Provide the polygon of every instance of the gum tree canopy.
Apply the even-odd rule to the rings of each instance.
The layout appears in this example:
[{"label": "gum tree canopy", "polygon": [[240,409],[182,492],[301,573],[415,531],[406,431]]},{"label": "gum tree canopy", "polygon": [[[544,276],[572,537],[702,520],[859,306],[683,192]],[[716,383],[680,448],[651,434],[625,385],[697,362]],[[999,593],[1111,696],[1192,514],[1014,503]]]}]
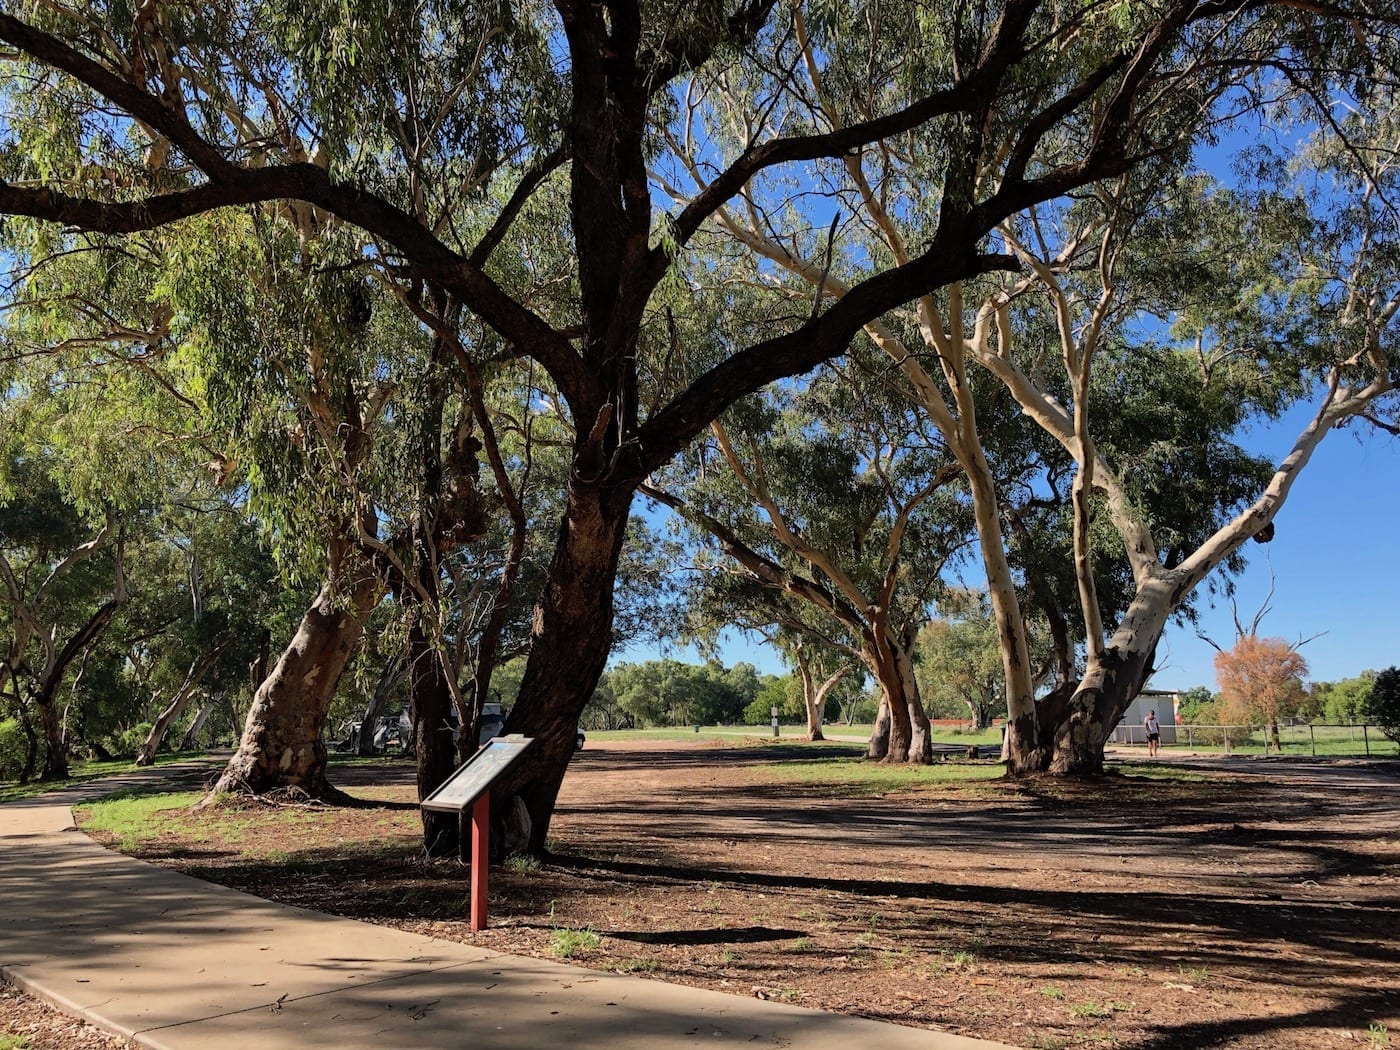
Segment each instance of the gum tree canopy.
[{"label": "gum tree canopy", "polygon": [[[1226,91],[1255,85],[1266,66],[1327,97],[1333,70],[1349,85],[1385,51],[1396,20],[1341,5],[1254,0],[1089,3],[1031,0],[889,5],[881,19],[864,19],[865,4],[748,1],[655,5],[634,0],[536,5],[433,0],[403,4],[310,0],[211,5],[44,2],[12,3],[0,17],[6,109],[0,159],[0,211],[108,236],[142,230],[223,208],[295,201],[361,231],[364,263],[440,290],[549,375],[574,427],[565,511],[534,623],[534,643],[509,728],[542,740],[513,784],[533,816],[532,845],[541,850],[580,712],[600,676],[610,645],[614,576],[636,488],[740,397],[841,354],[860,329],[925,293],[1024,261],[989,249],[989,234],[1012,217],[1184,147],[1207,125]],[[836,302],[773,297],[761,315],[736,316],[688,291],[705,260],[707,220],[755,195],[789,194],[783,238],[834,261],[844,245],[820,181],[855,157],[912,146],[925,156],[922,196],[890,205],[923,213],[905,252],[879,254]],[[518,218],[553,193],[577,256],[564,282],[534,268]],[[741,84],[752,100],[738,121],[685,111],[683,101],[719,76]],[[814,124],[794,99],[794,72],[805,58],[818,64],[840,121]],[[704,171],[705,187],[672,211],[658,204],[680,148]],[[881,47],[864,46],[863,34],[886,35]]]}]

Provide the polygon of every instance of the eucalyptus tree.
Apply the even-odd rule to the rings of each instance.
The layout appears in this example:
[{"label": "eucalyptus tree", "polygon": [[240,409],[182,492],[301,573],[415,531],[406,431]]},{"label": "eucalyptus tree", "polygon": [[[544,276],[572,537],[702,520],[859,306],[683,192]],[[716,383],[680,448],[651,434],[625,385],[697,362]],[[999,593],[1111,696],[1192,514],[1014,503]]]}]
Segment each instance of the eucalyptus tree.
[{"label": "eucalyptus tree", "polygon": [[[838,687],[859,678],[851,674],[857,663],[829,647],[797,637],[785,651],[791,653],[791,662],[795,665],[802,692],[803,705],[807,722],[807,739],[812,742],[826,739],[822,729],[828,704],[837,694]],[[888,746],[888,730],[883,737],[886,753]],[[884,710],[888,721],[888,701],[884,700]],[[872,757],[883,758],[884,754],[875,753]],[[878,729],[873,735],[878,739],[880,735]]]},{"label": "eucalyptus tree", "polygon": [[[1097,772],[1108,733],[1149,673],[1166,618],[1186,611],[1192,589],[1219,567],[1237,565],[1241,546],[1253,535],[1264,541],[1275,513],[1318,439],[1345,419],[1375,419],[1394,379],[1391,197],[1394,40],[1369,42],[1340,61],[1357,63],[1356,112],[1341,123],[1314,104],[1335,68],[1300,38],[1279,64],[1282,78],[1250,80],[1244,92],[1204,74],[1192,83],[1157,81],[1157,121],[1138,129],[1158,139],[1148,158],[1077,197],[1034,203],[998,222],[996,240],[1020,261],[1022,274],[960,281],[918,299],[912,311],[872,320],[865,333],[899,368],[968,478],[998,634],[1010,722],[1009,757],[1013,771]],[[948,202],[925,191],[940,152],[925,134],[911,134],[847,156],[821,188],[836,210],[826,237],[791,238],[781,222],[792,192],[749,193],[741,205],[716,212],[715,228],[754,255],[751,281],[768,281],[794,295],[841,302],[888,258],[903,264],[941,223]],[[1318,127],[1319,147],[1304,151],[1294,174],[1311,165],[1323,172],[1313,217],[1293,193],[1205,191],[1181,173],[1205,121],[1223,128],[1260,116],[1259,97],[1273,97],[1265,116],[1299,134]],[[975,397],[990,385],[1001,388],[1052,443],[1041,482],[1018,507],[996,475]],[[885,81],[851,83],[831,76],[820,40],[798,12],[793,28],[799,56],[792,94],[813,125],[840,129],[860,120]],[[1291,455],[1272,471],[1231,442],[1240,428],[1311,394],[1322,404]],[[1060,681],[1039,704],[1018,575],[1052,622]],[[999,187],[1024,129],[991,124],[980,138],[970,186]],[[693,126],[717,106],[741,124],[753,94],[742,78],[718,75],[687,99]],[[674,139],[683,164],[670,191],[680,200],[705,199],[716,181],[703,141]],[[861,234],[865,248],[843,260],[831,250],[844,223]],[[878,70],[880,58],[867,33],[851,43]],[[1068,631],[1078,626],[1083,670],[1075,674]],[[1025,525],[1033,517],[1060,519],[1036,538]],[[1284,167],[1257,153],[1250,158],[1278,176]],[[1321,25],[1319,43],[1339,44]],[[1043,558],[1056,549],[1062,570]],[[1067,543],[1043,542],[1055,530]]]},{"label": "eucalyptus tree", "polygon": [[[198,502],[188,498],[160,513],[159,551],[164,554],[165,573],[137,571],[131,596],[115,634],[141,633],[128,643],[128,667],[142,670],[148,690],[159,705],[149,731],[137,750],[136,765],[151,765],[171,730],[183,721],[194,699],[204,696],[182,737],[194,741],[220,695],[233,686],[252,657],[263,626],[277,614],[279,606],[288,596],[280,584],[278,569],[260,542],[255,525],[222,493]],[[145,596],[147,577],[164,576],[163,594]],[[142,625],[130,615],[140,607]]]},{"label": "eucalyptus tree", "polygon": [[[867,20],[841,3],[821,4],[807,46],[793,9],[765,0],[661,9],[625,1],[592,6],[561,0],[551,9],[458,3],[376,6],[337,2],[203,7],[96,5],[28,4],[0,18],[0,37],[12,48],[0,210],[122,235],[221,209],[281,200],[337,217],[367,234],[364,255],[436,285],[549,373],[574,426],[566,509],[537,613],[531,659],[510,725],[541,740],[513,781],[535,818],[532,843],[540,849],[574,738],[573,727],[603,667],[610,640],[613,581],[635,490],[739,398],[844,352],[853,335],[903,304],[960,280],[1021,264],[1010,252],[990,250],[985,238],[1011,215],[1121,173],[1190,139],[1224,90],[1287,56],[1292,75],[1324,89],[1328,73],[1364,71],[1395,26],[1393,17],[1274,0],[1071,6],[1045,0],[892,7]],[[671,346],[657,297],[697,264],[697,232],[725,206],[822,178],[904,136],[930,160],[919,190],[929,222],[832,303],[795,314],[785,303],[755,326],[731,323],[699,346]],[[545,291],[502,265],[497,250],[537,187],[564,182],[575,263],[572,283]],[[703,184],[669,215],[658,208],[650,173],[670,167],[671,139],[705,137]],[[682,101],[722,70],[748,79],[755,102],[734,125],[708,124]],[[791,73],[809,55],[852,102],[839,124],[812,122]],[[427,223],[414,211],[420,201],[461,200],[464,189],[494,203],[481,226]],[[831,215],[798,192],[784,227],[798,242],[818,240]],[[62,149],[44,149],[44,122],[58,103],[80,133],[59,135]],[[446,70],[450,91],[419,94],[418,72]]]},{"label": "eucalyptus tree", "polygon": [[[937,615],[924,624],[917,637],[914,667],[923,692],[931,704],[937,702],[966,716],[974,729],[986,729],[993,719],[1006,711],[1001,653],[996,622],[984,592],[955,588],[949,590],[938,604]],[[1030,632],[1032,657],[1049,652],[1044,629]],[[1050,670],[1047,660],[1043,667],[1046,672]]]},{"label": "eucalyptus tree", "polygon": [[[59,713],[60,691],[75,671],[80,679],[96,648],[118,618],[135,584],[129,579],[134,562],[143,576],[151,563],[148,551],[163,545],[155,513],[167,499],[190,495],[205,474],[197,444],[163,383],[148,371],[112,369],[101,353],[93,368],[83,367],[92,345],[119,355],[149,343],[147,324],[160,326],[159,308],[152,308],[142,320],[99,335],[71,326],[74,313],[109,324],[120,310],[121,289],[88,296],[68,279],[90,269],[91,256],[66,252],[37,271],[11,273],[21,294],[7,304],[0,333],[2,455],[0,461],[0,497],[4,504],[3,601],[9,635],[0,688],[10,687],[21,710],[37,713],[44,727],[44,778],[67,776],[67,733]],[[15,230],[6,230],[7,248],[13,247]]]},{"label": "eucalyptus tree", "polygon": [[[1266,543],[1295,479],[1327,432],[1350,422],[1395,427],[1382,416],[1393,409],[1397,362],[1394,316],[1400,291],[1392,208],[1395,113],[1381,108],[1352,123],[1345,146],[1325,131],[1294,167],[1263,165],[1269,185],[1229,190],[1186,178],[1172,187],[1150,215],[1133,215],[1122,196],[1105,194],[1106,214],[1083,223],[1054,256],[1008,230],[1006,242],[1024,253],[1047,301],[1067,392],[1034,375],[1009,316],[1010,294],[987,304],[984,324],[998,326],[998,350],[976,352],[1025,413],[1066,448],[1076,465],[1071,501],[1075,573],[1085,634],[1085,673],[1076,686],[1052,693],[1036,712],[1036,736],[1017,730],[1017,766],[1086,773],[1101,768],[1103,743],[1149,673],[1164,624],[1211,572],[1232,564],[1249,538]],[[1246,456],[1230,439],[1253,419],[1270,418],[1299,401],[1312,405],[1312,418],[1277,465]],[[1090,535],[1111,527],[1131,578],[1116,624],[1106,616]],[[1328,183],[1311,201],[1286,181],[1296,176]],[[1162,326],[1154,338],[1137,334],[1147,316]],[[1091,239],[1084,270],[1068,262]],[[1145,448],[1133,436],[1145,430],[1157,439]]]},{"label": "eucalyptus tree", "polygon": [[[20,455],[12,448],[5,463],[4,498],[0,506],[0,608],[5,630],[5,651],[0,663],[0,691],[8,691],[29,743],[21,778],[61,779],[68,777],[68,753],[60,702],[60,686],[106,629],[127,595],[123,567],[123,523],[114,515],[82,513],[53,476],[53,460],[33,448]],[[37,713],[43,740],[32,726]],[[35,769],[41,752],[43,765]]]},{"label": "eucalyptus tree", "polygon": [[[749,399],[711,425],[711,440],[695,444],[668,473],[684,491],[648,485],[644,492],[674,508],[712,540],[735,569],[765,589],[797,600],[817,614],[812,643],[844,636],[881,688],[882,712],[872,744],[872,757],[898,762],[929,762],[932,754],[928,721],[913,672],[914,642],[944,584],[943,572],[964,546],[973,525],[953,484],[962,478],[938,436],[898,390],[890,390],[870,368],[869,353],[852,353],[840,367],[826,366],[800,385],[786,385]],[[799,615],[784,622],[800,636],[804,619]]]},{"label": "eucalyptus tree", "polygon": [[[812,604],[781,584],[789,568],[764,561],[764,557],[743,544],[729,526],[668,495],[678,513],[690,519],[701,542],[685,572],[690,584],[679,589],[684,626],[681,637],[696,643],[703,651],[717,650],[722,637],[733,630],[759,639],[779,656],[795,677],[786,680],[799,690],[809,741],[822,740],[826,704],[841,684],[863,679],[863,673],[853,674],[862,664],[858,638],[840,618],[825,615],[825,604]],[[888,755],[889,707],[882,703],[870,746],[870,758],[883,759]],[[716,545],[716,550],[707,549],[705,538]],[[642,492],[656,496],[650,485]]]}]

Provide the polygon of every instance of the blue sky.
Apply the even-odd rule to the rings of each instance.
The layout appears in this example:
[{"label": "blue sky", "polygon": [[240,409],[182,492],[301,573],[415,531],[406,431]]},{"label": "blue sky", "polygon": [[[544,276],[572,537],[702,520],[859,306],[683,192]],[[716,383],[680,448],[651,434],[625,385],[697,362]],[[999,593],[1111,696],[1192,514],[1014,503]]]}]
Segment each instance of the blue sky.
[{"label": "blue sky", "polygon": [[[1309,663],[1312,680],[1333,680],[1400,663],[1400,560],[1397,556],[1397,525],[1400,521],[1400,440],[1367,428],[1355,427],[1329,434],[1298,479],[1276,522],[1276,538],[1266,547],[1250,542],[1245,549],[1250,564],[1236,583],[1236,601],[1246,626],[1268,594],[1270,559],[1277,583],[1271,610],[1260,626],[1260,633],[1292,641],[1326,631],[1299,650]],[[1213,649],[1190,629],[1170,626],[1159,651],[1159,671],[1152,684],[1162,688],[1184,688],[1200,684],[1214,688]],[[1242,445],[1277,459],[1288,449],[1310,415],[1302,405],[1275,424],[1243,439]],[[1203,608],[1201,630],[1227,647],[1233,642],[1234,629],[1228,600],[1217,599],[1215,609]]]}]

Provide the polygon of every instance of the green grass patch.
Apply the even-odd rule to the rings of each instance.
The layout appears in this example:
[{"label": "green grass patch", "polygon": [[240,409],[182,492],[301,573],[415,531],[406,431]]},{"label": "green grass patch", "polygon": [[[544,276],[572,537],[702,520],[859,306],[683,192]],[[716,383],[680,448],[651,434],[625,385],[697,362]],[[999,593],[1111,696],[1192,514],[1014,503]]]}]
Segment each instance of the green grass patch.
[{"label": "green grass patch", "polygon": [[[753,741],[774,741],[770,724],[750,726],[701,726],[698,734],[694,726],[662,727],[628,730],[588,731],[587,741],[600,743],[611,740],[704,741],[722,744],[736,740]],[[1001,728],[990,728],[976,733],[935,726],[932,735],[935,743],[962,744],[1001,744]],[[841,743],[869,739],[874,727],[869,724],[854,724],[830,723],[823,726],[824,733],[830,737],[847,738],[822,742]],[[777,741],[805,744],[805,725],[783,724]]]},{"label": "green grass patch", "polygon": [[[193,792],[149,794],[131,792],[75,806],[79,825],[124,852],[138,852],[166,834],[179,841],[162,847],[168,855],[192,856],[213,851],[233,855],[243,862],[298,866],[316,863],[365,848],[378,852],[411,851],[418,843],[417,813],[387,809],[374,813],[331,806],[269,805],[236,796],[223,796],[196,814],[190,808],[203,797]],[[380,788],[364,792],[368,801],[396,799],[414,793],[409,788]]]},{"label": "green grass patch", "polygon": [[328,757],[328,767],[350,768],[359,767],[378,768],[382,767],[395,768],[399,767],[413,768],[416,762],[412,751],[387,751],[387,752],[370,756],[361,756],[355,753],[339,752],[331,752]]},{"label": "green grass patch", "polygon": [[27,1035],[4,1033],[0,1033],[0,1050],[30,1050],[34,1045]]},{"label": "green grass patch", "polygon": [[829,743],[850,743],[850,741],[821,741],[814,743],[805,740],[805,727],[783,726],[779,738],[773,738],[770,726],[702,726],[698,734],[693,727],[670,727],[634,730],[588,731],[586,747],[611,741],[644,741],[700,743],[711,746],[752,746],[756,744],[794,745],[819,747]]},{"label": "green grass patch", "polygon": [[76,807],[79,823],[89,832],[101,832],[112,836],[118,849],[129,852],[179,826],[191,807],[204,796],[198,792],[151,794],[123,793],[98,801],[84,803]]},{"label": "green grass patch", "polygon": [[1071,1012],[1074,1017],[1082,1019],[1096,1019],[1110,1017],[1114,1011],[1111,1004],[1101,1003],[1094,999],[1071,1005]]},{"label": "green grass patch", "polygon": [[522,853],[516,853],[507,857],[504,862],[504,868],[517,874],[531,874],[539,872],[542,867],[541,861],[533,855]]},{"label": "green grass patch", "polygon": [[1133,760],[1106,762],[1105,768],[1127,776],[1166,782],[1181,783],[1201,783],[1216,779],[1218,775],[1212,770],[1201,770],[1175,764]]},{"label": "green grass patch", "polygon": [[[1280,726],[1279,735],[1283,755],[1297,757],[1375,757],[1388,758],[1400,755],[1400,744],[1385,737],[1378,726],[1314,725]],[[1163,750],[1218,755],[1226,754],[1252,756],[1281,753],[1273,751],[1271,735],[1265,727],[1246,729],[1240,727],[1176,726],[1176,741],[1163,746]],[[1146,745],[1135,745],[1145,753]]]},{"label": "green grass patch", "polygon": [[558,958],[573,958],[598,948],[601,943],[601,936],[593,930],[584,929],[557,928],[550,935],[550,952]]},{"label": "green grass patch", "polygon": [[1001,778],[1004,772],[1001,765],[947,762],[924,765],[882,764],[859,759],[832,758],[812,760],[793,760],[754,766],[755,775],[770,782],[822,786],[841,794],[858,796],[936,786],[950,786],[990,782]]}]

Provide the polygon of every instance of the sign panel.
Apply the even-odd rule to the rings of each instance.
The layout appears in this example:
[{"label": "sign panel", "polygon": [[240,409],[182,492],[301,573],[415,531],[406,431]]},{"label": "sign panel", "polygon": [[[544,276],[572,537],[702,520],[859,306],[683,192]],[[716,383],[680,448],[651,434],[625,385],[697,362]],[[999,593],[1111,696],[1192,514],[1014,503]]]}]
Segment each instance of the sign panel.
[{"label": "sign panel", "polygon": [[525,754],[534,742],[534,738],[514,735],[493,738],[456,771],[445,783],[420,803],[421,808],[433,811],[450,812],[464,812],[512,765]]}]

